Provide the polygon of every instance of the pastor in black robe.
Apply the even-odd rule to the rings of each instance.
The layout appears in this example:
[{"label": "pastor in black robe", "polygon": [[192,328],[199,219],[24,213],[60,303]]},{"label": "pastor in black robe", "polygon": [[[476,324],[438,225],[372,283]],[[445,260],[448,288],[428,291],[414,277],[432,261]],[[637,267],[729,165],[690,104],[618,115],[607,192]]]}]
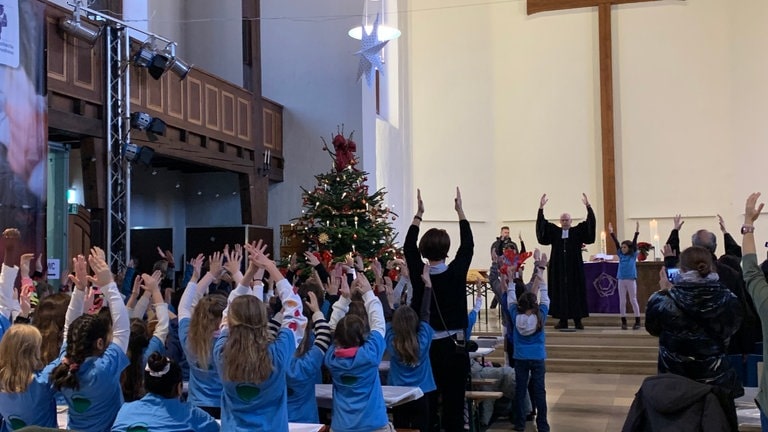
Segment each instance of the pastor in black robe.
[{"label": "pastor in black robe", "polygon": [[562,320],[572,319],[577,320],[589,316],[587,305],[584,270],[582,255],[582,244],[594,244],[596,222],[594,213],[591,206],[587,206],[587,219],[568,230],[568,238],[563,238],[563,229],[547,220],[544,215],[543,209],[539,208],[536,226],[537,241],[542,245],[553,245],[549,256],[548,283],[551,302],[549,313],[552,317]]}]

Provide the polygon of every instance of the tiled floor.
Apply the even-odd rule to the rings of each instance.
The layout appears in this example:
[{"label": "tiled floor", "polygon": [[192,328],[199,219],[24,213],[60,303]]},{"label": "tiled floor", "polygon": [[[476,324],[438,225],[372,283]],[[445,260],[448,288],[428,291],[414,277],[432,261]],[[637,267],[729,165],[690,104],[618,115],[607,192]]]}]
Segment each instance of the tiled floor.
[{"label": "tiled floor", "polygon": [[[613,432],[620,431],[631,403],[645,376],[641,375],[593,374],[578,374],[546,373],[547,402],[549,411],[548,419],[552,432]],[[491,425],[490,431],[511,431],[511,424],[506,420],[501,420]],[[526,431],[535,431],[536,427],[532,421],[526,424]]]}]

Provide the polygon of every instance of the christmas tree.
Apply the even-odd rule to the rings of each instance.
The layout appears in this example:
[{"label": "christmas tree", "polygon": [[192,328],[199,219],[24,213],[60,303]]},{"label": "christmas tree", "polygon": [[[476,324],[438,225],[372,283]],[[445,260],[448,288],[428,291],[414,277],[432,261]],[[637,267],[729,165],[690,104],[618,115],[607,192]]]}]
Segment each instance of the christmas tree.
[{"label": "christmas tree", "polygon": [[302,188],[303,209],[300,217],[295,219],[294,227],[310,250],[319,253],[321,261],[328,261],[334,257],[340,259],[350,253],[357,253],[366,258],[378,258],[385,261],[394,258],[397,251],[394,241],[396,235],[390,223],[398,217],[383,203],[386,191],[382,188],[369,195],[368,179],[367,173],[356,168],[358,161],[355,156],[356,144],[352,139],[352,134],[345,137],[342,129],[332,139],[333,150],[328,145],[325,138],[323,150],[327,152],[333,161],[333,169],[329,172],[316,175],[317,185],[311,190]]}]

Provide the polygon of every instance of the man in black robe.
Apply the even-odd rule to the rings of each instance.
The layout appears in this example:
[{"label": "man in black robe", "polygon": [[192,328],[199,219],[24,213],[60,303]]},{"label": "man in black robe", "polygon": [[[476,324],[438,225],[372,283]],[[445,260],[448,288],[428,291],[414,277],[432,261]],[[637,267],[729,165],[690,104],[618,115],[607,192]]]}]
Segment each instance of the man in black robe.
[{"label": "man in black robe", "polygon": [[582,318],[589,316],[587,306],[585,280],[582,255],[582,244],[594,244],[596,223],[595,216],[585,193],[582,200],[587,210],[587,219],[572,228],[570,214],[565,213],[560,216],[560,227],[547,221],[544,215],[543,209],[548,200],[546,194],[541,197],[536,226],[537,241],[542,245],[552,245],[548,270],[548,280],[550,297],[551,301],[549,314],[560,321],[555,325],[556,329],[568,329],[568,319],[574,319],[575,329],[583,329]]}]

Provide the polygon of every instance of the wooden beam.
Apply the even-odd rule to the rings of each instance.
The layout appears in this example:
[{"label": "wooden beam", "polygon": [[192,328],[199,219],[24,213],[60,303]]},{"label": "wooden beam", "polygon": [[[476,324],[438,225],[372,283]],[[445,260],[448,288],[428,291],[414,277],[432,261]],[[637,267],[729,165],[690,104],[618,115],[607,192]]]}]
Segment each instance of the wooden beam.
[{"label": "wooden beam", "polygon": [[48,123],[49,127],[69,132],[73,134],[103,138],[104,136],[104,122],[101,120],[72,113],[49,108],[48,113]]},{"label": "wooden beam", "polygon": [[[615,156],[614,137],[614,107],[612,69],[612,43],[611,20],[611,4],[602,4],[598,7],[599,27],[599,59],[600,81],[601,125],[602,171],[603,213],[603,225],[610,223],[618,227],[616,220]],[[611,254],[615,253],[615,245],[611,242],[607,242],[607,251]]]},{"label": "wooden beam", "polygon": [[530,15],[541,12],[572,9],[591,7],[598,7],[602,5],[613,5],[634,3],[656,1],[660,0],[527,0],[527,14]]}]

